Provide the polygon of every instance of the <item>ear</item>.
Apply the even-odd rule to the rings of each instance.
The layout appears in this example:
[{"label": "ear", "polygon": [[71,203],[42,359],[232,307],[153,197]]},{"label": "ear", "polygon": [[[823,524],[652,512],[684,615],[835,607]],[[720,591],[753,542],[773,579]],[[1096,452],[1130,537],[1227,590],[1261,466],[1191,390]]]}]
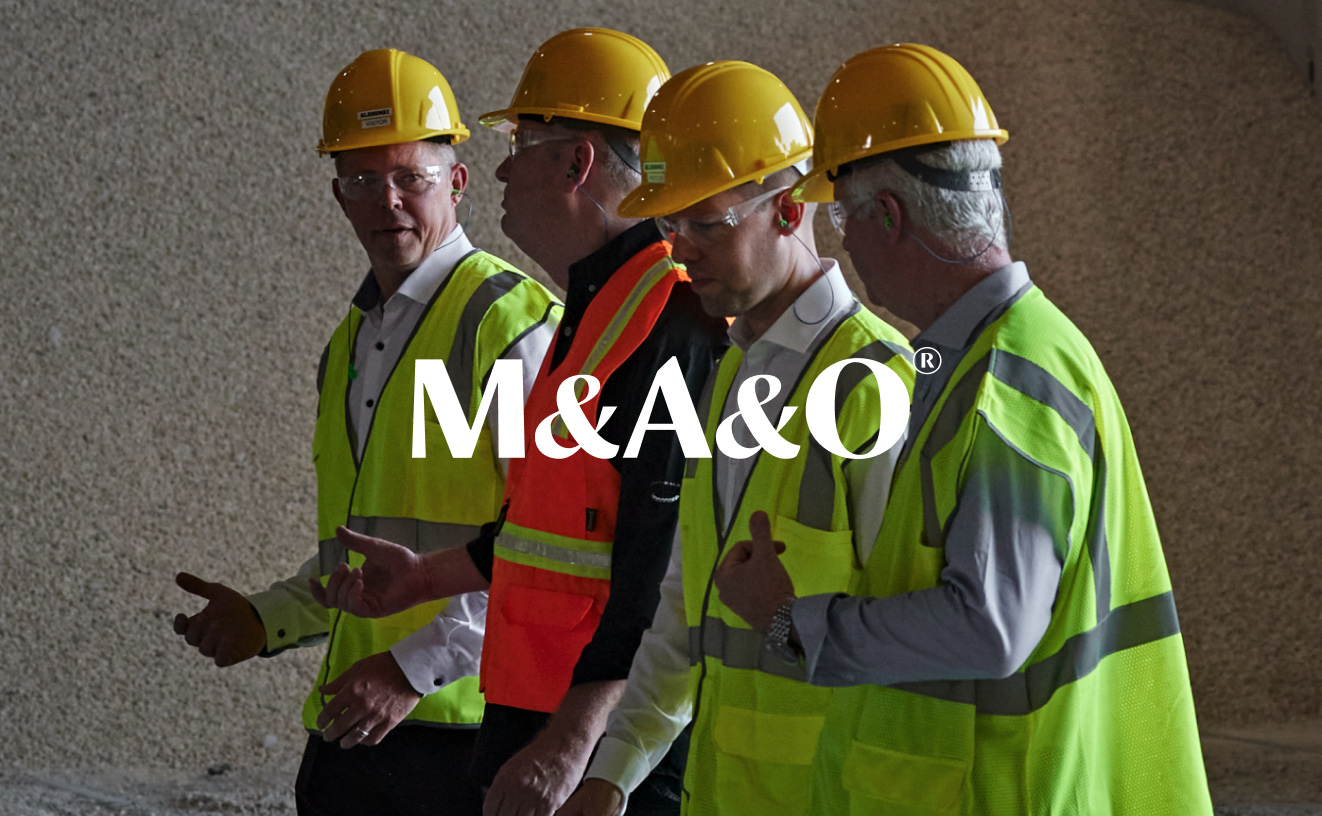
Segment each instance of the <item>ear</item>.
[{"label": "ear", "polygon": [[775,203],[774,216],[777,228],[788,233],[797,230],[801,225],[806,209],[806,204],[792,201],[790,197],[790,191],[787,190],[777,197]]},{"label": "ear", "polygon": [[581,185],[586,183],[594,168],[595,156],[595,149],[590,139],[584,138],[575,142],[572,157],[572,162],[569,168],[568,177],[571,181],[575,181]]},{"label": "ear", "polygon": [[452,191],[459,191],[449,194],[453,203],[458,203],[460,197],[459,193],[463,192],[466,188],[468,181],[468,168],[461,162],[457,162],[450,168],[449,181]]},{"label": "ear", "polygon": [[339,178],[332,178],[332,192],[335,199],[343,212],[347,215],[346,203],[339,186]]},{"label": "ear", "polygon": [[879,231],[883,239],[891,243],[896,243],[905,235],[906,219],[900,202],[893,194],[887,191],[879,191],[874,198],[874,209],[873,216],[883,228]]}]

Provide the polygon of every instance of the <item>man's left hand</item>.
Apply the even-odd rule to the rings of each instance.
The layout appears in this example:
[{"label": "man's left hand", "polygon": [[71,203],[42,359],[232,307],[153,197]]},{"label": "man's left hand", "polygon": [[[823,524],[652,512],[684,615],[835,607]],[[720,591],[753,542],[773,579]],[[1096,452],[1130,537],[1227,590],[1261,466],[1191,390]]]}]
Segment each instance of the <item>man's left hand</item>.
[{"label": "man's left hand", "polygon": [[591,746],[585,751],[564,748],[548,737],[546,731],[504,764],[498,772],[486,797],[483,810],[484,816],[552,816],[569,797],[578,785],[585,770]]},{"label": "man's left hand", "polygon": [[721,602],[742,618],[756,631],[765,635],[778,605],[795,594],[792,580],[778,557],[786,548],[784,542],[772,540],[769,518],[764,511],[756,511],[750,519],[751,540],[738,541],[729,551],[715,572],[714,581]]},{"label": "man's left hand", "polygon": [[332,681],[320,687],[321,694],[331,696],[317,720],[317,726],[322,732],[322,738],[328,742],[339,741],[341,747],[346,749],[359,745],[376,745],[415,708],[421,697],[412,687],[392,654],[387,651],[361,659]]}]

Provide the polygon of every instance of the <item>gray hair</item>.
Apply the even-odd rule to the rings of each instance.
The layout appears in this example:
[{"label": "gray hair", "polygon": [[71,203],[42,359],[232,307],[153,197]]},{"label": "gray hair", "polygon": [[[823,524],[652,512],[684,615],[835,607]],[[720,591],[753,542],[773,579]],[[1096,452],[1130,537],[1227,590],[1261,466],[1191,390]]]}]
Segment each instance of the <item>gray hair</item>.
[{"label": "gray hair", "polygon": [[[1000,190],[996,189],[966,192],[946,189],[922,181],[902,168],[895,162],[883,156],[872,162],[861,160],[853,171],[844,176],[847,208],[871,211],[877,194],[886,190],[907,205],[906,216],[929,232],[958,259],[981,252],[989,244],[1005,251],[1008,247],[1004,221],[1005,213]],[[970,172],[1000,170],[1002,157],[992,139],[958,140],[919,156],[918,161],[931,167],[958,172]]]}]

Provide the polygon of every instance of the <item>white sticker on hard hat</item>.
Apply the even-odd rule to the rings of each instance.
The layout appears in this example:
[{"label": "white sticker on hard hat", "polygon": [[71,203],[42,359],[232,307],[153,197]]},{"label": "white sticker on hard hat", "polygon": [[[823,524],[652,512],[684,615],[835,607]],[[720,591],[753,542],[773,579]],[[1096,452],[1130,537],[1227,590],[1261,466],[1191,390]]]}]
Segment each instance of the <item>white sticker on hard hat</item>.
[{"label": "white sticker on hard hat", "polygon": [[643,162],[643,172],[648,183],[657,184],[665,183],[666,162]]},{"label": "white sticker on hard hat", "polygon": [[390,125],[393,111],[391,107],[358,112],[357,116],[363,129],[381,127]]}]

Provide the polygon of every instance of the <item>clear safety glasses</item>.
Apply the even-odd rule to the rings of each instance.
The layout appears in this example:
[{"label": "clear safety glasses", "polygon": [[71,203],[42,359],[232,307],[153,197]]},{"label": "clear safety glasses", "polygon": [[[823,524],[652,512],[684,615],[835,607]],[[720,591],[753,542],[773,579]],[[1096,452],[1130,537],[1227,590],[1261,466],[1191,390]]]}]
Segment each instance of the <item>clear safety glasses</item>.
[{"label": "clear safety glasses", "polygon": [[356,201],[374,198],[380,195],[388,186],[394,189],[403,197],[419,196],[427,193],[446,176],[450,168],[444,165],[420,167],[407,167],[398,169],[386,174],[372,172],[338,177],[339,189],[346,199]]},{"label": "clear safety glasses", "polygon": [[830,220],[833,226],[842,237],[846,230],[846,223],[848,219],[861,208],[862,204],[856,204],[848,208],[845,201],[836,200],[829,203],[827,208]]},{"label": "clear safety glasses", "polygon": [[655,219],[658,227],[664,235],[682,236],[695,246],[702,247],[710,246],[718,242],[726,230],[733,229],[764,203],[787,190],[788,185],[767,192],[736,205],[729,207],[723,212],[692,216],[683,218],[659,217]]},{"label": "clear safety glasses", "polygon": [[561,141],[577,141],[574,137],[561,136],[551,132],[517,129],[509,136],[509,156],[512,158],[522,151],[540,144]]}]

